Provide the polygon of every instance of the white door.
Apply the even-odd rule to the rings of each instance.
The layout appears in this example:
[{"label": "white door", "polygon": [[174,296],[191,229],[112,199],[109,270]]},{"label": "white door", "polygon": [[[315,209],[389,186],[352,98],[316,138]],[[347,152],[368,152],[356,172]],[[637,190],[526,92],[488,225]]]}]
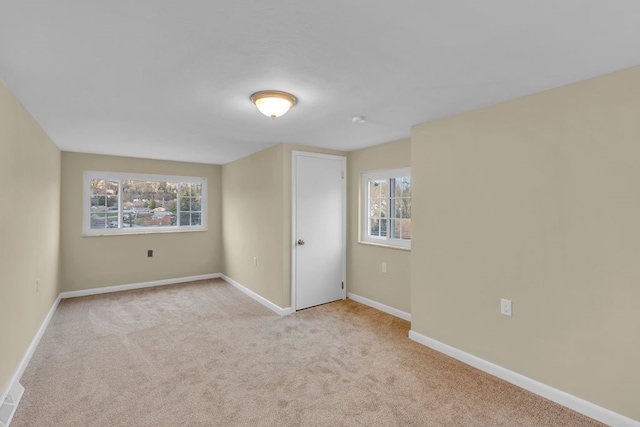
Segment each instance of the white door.
[{"label": "white door", "polygon": [[292,296],[294,309],[299,310],[313,306],[345,298],[346,218],[346,157],[325,155],[293,151],[293,218]]}]

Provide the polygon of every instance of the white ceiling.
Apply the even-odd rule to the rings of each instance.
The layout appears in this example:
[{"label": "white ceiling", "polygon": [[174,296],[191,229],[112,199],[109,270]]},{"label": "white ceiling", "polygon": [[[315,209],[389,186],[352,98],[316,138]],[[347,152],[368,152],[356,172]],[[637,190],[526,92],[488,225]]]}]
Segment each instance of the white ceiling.
[{"label": "white ceiling", "polygon": [[[272,0],[82,0],[0,0],[0,76],[62,150],[222,164],[282,142],[349,151],[409,136],[412,125],[635,65],[640,64],[640,2],[636,0],[402,0],[326,0],[316,1]],[[260,114],[248,98],[254,91],[271,89],[292,92],[300,101],[288,114],[274,121]],[[352,124],[351,117],[365,115],[366,124]]]}]

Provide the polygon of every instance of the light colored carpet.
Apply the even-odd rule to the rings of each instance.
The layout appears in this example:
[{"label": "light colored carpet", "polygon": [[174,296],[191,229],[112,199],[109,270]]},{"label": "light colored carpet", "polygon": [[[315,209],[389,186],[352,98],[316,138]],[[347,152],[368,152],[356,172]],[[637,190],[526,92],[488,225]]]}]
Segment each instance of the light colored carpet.
[{"label": "light colored carpet", "polygon": [[312,308],[281,318],[219,279],[163,287],[63,300],[54,316],[21,381],[26,390],[11,427],[28,426],[356,426],[593,426],[599,423],[479,371],[407,339],[410,323],[349,300]]}]

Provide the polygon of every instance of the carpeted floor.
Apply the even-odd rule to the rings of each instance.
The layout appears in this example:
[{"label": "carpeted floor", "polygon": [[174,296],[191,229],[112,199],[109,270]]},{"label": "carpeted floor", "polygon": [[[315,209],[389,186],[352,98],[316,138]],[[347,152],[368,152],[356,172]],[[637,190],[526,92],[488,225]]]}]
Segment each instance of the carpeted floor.
[{"label": "carpeted floor", "polygon": [[601,424],[407,339],[410,323],[349,300],[312,308],[282,318],[219,279],[163,287],[63,300],[54,316],[21,381],[26,390],[11,427],[30,426],[360,426],[593,426]]}]

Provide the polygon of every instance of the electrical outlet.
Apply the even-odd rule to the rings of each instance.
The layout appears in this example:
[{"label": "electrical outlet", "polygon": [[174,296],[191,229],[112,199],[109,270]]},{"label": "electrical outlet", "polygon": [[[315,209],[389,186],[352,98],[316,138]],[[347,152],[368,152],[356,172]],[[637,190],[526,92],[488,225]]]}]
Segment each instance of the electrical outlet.
[{"label": "electrical outlet", "polygon": [[387,273],[387,264],[386,262],[382,262],[382,273]]},{"label": "electrical outlet", "polygon": [[512,301],[507,299],[501,299],[501,314],[507,316],[512,316]]},{"label": "electrical outlet", "polygon": [[36,279],[36,292],[39,292],[39,287],[40,279]]},{"label": "electrical outlet", "polygon": [[148,250],[147,252],[147,256],[149,257],[153,257],[153,250]]},{"label": "electrical outlet", "polygon": [[253,266],[256,267],[257,267],[257,262],[258,264],[257,257],[253,257]]}]

